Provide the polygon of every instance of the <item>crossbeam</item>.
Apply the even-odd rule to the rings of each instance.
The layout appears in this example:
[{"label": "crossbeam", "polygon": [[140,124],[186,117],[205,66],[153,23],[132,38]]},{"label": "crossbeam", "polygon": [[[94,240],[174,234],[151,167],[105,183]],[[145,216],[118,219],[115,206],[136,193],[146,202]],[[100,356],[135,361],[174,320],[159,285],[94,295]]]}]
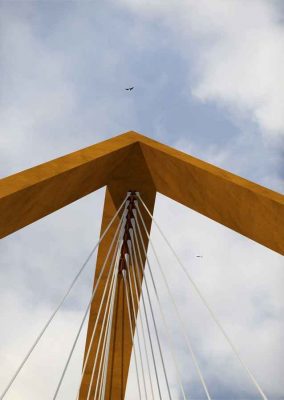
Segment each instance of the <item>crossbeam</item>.
[{"label": "crossbeam", "polygon": [[128,157],[135,148],[139,147],[141,154],[141,159],[147,165],[155,190],[223,225],[279,253],[284,255],[284,196],[276,192],[259,185],[139,134],[131,131],[113,138],[0,180],[0,239],[5,236],[51,213],[108,184],[111,180],[114,171],[124,171],[123,164],[127,163]]}]

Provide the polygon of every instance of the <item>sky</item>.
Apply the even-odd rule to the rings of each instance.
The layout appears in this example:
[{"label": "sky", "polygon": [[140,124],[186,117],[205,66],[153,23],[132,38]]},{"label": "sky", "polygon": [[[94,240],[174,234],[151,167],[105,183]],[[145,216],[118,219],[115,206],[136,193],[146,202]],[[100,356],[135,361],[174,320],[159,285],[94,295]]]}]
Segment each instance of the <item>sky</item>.
[{"label": "sky", "polygon": [[[284,182],[284,18],[283,2],[275,0],[180,0],[32,1],[0,1],[0,177],[4,177],[130,130],[136,131],[283,194]],[[158,194],[155,209],[155,216],[221,321],[243,358],[255,375],[269,399],[284,400],[284,389],[280,374],[284,369],[283,258],[278,254]],[[5,238],[0,241],[1,258],[0,303],[1,314],[0,347],[0,392],[5,386],[29,347],[98,237],[103,206],[104,188]],[[154,228],[152,234],[176,299],[214,399],[255,400],[259,396],[191,288],[186,284],[182,273]],[[7,395],[7,400],[51,399],[91,292],[94,259],[44,338]],[[206,399],[195,374],[185,344],[176,328],[174,313],[157,267],[153,261],[153,270],[175,339],[174,343],[188,399]],[[85,335],[84,331],[57,399],[74,398],[79,381]],[[178,388],[170,354],[166,351],[170,380],[176,399],[182,398]],[[132,359],[126,399],[138,399]],[[159,321],[163,344],[167,350],[167,341]],[[132,92],[123,90],[134,85]]]}]

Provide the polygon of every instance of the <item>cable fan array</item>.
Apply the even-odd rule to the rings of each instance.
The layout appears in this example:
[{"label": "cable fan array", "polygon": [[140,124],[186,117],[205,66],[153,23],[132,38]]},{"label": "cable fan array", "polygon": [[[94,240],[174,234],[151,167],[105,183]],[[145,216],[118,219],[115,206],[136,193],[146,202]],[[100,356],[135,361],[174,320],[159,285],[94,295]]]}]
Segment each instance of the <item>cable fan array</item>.
[{"label": "cable fan array", "polygon": [[[153,268],[158,269],[176,313],[188,352],[191,358],[205,396],[209,400],[213,399],[196,355],[190,338],[163,269],[157,252],[152,241],[143,216],[145,212],[149,215],[173,254],[190,284],[205,306],[214,321],[240,362],[262,399],[267,400],[266,396],[253,374],[240,357],[239,353],[220,323],[211,307],[172,247],[167,238],[155,220],[138,192],[128,192],[125,198],[114,216],[74,278],[58,305],[53,312],[34,342],[1,395],[0,400],[4,398],[50,324],[70,293],[88,263],[115,220],[123,212],[112,239],[106,256],[95,284],[89,301],[52,398],[56,400],[75,348],[88,315],[99,284],[108,264],[109,265],[106,281],[86,352],[79,385],[76,394],[78,400],[83,379],[95,339],[97,343],[86,400],[100,400],[105,399],[109,358],[111,349],[111,337],[118,278],[122,276],[126,298],[128,321],[131,335],[137,388],[137,396],[139,400],[146,399],[175,399],[175,389],[184,400],[191,400],[190,394],[184,386],[173,338],[158,289],[153,274]],[[166,358],[157,321],[157,311],[153,305],[152,292],[154,295],[160,319],[163,325],[163,333],[166,337],[168,349],[177,382],[176,389],[170,384]],[[150,246],[155,258],[155,267],[149,262],[145,237]]]}]

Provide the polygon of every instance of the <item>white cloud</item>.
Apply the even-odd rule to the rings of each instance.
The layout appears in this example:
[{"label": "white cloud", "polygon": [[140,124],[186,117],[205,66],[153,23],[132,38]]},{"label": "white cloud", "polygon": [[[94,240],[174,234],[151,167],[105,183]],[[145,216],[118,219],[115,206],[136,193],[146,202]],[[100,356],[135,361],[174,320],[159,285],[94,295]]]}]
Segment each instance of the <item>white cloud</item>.
[{"label": "white cloud", "polygon": [[[1,393],[49,317],[98,238],[99,233],[104,191],[100,190],[94,195],[90,195],[0,241],[1,253],[1,292],[0,296],[1,312],[1,333],[0,350],[1,368],[0,381]],[[16,400],[21,399],[49,399],[54,393],[80,323],[91,292],[94,270],[94,256],[82,274],[72,293],[68,298],[41,340],[7,395],[7,399]],[[79,384],[86,333],[86,323],[85,325],[58,398],[62,399],[74,397]]]},{"label": "white cloud", "polygon": [[158,19],[160,23],[165,24],[170,32],[177,34],[175,43],[184,58],[188,60],[190,71],[189,77],[191,93],[201,101],[213,101],[224,107],[236,118],[248,118],[259,126],[264,135],[268,137],[276,137],[284,135],[284,79],[283,75],[284,55],[284,27],[279,17],[281,12],[275,2],[263,0],[255,1],[233,0],[229,1],[223,0],[179,1],[137,1],[121,0],[122,4],[145,18]]},{"label": "white cloud", "polygon": [[[85,18],[86,10],[69,14],[70,20],[61,19],[52,39],[40,37],[31,18],[33,13],[31,8],[31,14],[2,13],[1,58],[3,65],[1,93],[1,174],[9,173],[60,155],[100,140],[93,131],[116,133],[114,127],[127,123],[127,131],[141,110],[133,106],[133,100],[123,99],[117,93],[103,96],[100,90],[94,94],[92,86],[88,95],[97,98],[96,102],[79,98],[78,88],[84,80],[82,76],[77,87],[71,78],[85,73],[86,64],[91,65],[96,88],[108,81],[115,85],[117,61],[122,56],[114,49],[104,48],[107,41],[99,49],[100,35],[95,43],[91,40],[94,34],[92,18]],[[282,80],[278,69],[280,54],[282,29],[275,18],[274,3],[234,1],[163,1],[154,2],[136,1],[123,3],[166,24],[180,37],[174,43],[181,48],[183,56],[187,58],[186,45],[191,48],[191,67],[195,65],[196,81],[191,85],[196,96],[203,101],[213,100],[251,116],[267,134],[281,134],[283,121],[278,109]],[[178,205],[170,202],[160,196],[157,202],[157,215],[173,239],[175,246],[185,261],[190,260],[192,272],[209,299],[246,360],[264,385],[268,393],[282,394],[280,371],[283,370],[282,321],[283,297],[282,293],[283,269],[281,257]],[[2,319],[0,351],[1,365],[1,389],[5,385],[25,351],[50,311],[51,305],[60,294],[98,234],[102,203],[98,211],[97,194],[95,205],[90,196],[1,241],[1,315]],[[31,359],[7,400],[50,398],[82,312],[82,298],[90,293],[92,274],[91,269],[59,319],[35,358]],[[165,267],[171,280],[178,303],[184,315],[189,315],[188,328],[203,359],[207,376],[213,389],[220,381],[228,382],[233,378],[234,388],[244,383],[238,366],[197,300],[188,290],[180,273],[176,273],[172,263],[165,259]],[[73,364],[74,369],[68,373],[61,398],[72,398],[81,368],[84,340],[83,338]],[[224,167],[232,160],[233,147],[229,151],[212,148],[207,149],[208,160]],[[179,358],[185,372],[184,379],[191,384],[197,381],[186,356]],[[137,391],[133,368],[128,388],[130,398],[135,398]],[[138,41],[144,33],[140,23],[139,28],[130,32],[131,40]],[[148,33],[138,45],[143,49],[156,40]],[[188,148],[188,141],[180,139],[178,146],[189,152],[197,150],[194,143]],[[175,383],[175,374],[170,356],[167,352],[171,381]],[[241,169],[248,153],[234,161]],[[169,305],[164,287],[160,284],[163,303]],[[182,341],[176,343],[180,356],[185,350]],[[194,258],[195,253],[205,254],[201,263]],[[95,65],[88,58],[95,48]],[[264,45],[255,51],[254,46],[261,39]],[[244,64],[238,60],[244,56],[250,59]],[[58,40],[63,51],[55,51]],[[91,220],[93,215],[97,224],[95,228]],[[259,59],[266,59],[259,67]],[[127,72],[127,59],[123,65]],[[85,58],[86,63],[77,66]],[[81,111],[79,118],[73,116]],[[193,49],[195,42],[199,50]]]},{"label": "white cloud", "polygon": [[[1,124],[0,137],[0,146],[1,156],[6,161],[1,164],[1,174],[7,174],[12,160],[14,171],[17,167],[23,169],[31,164],[22,164],[24,158],[29,159],[29,155],[33,156],[35,163],[43,161],[40,152],[45,142],[45,149],[52,146],[47,135],[44,135],[44,130],[53,123],[69,117],[74,110],[75,102],[74,85],[65,75],[67,61],[63,54],[47,48],[37,35],[32,25],[28,23],[28,6],[21,16],[17,13],[9,12],[2,4],[1,12],[1,96],[2,100],[0,111]],[[62,141],[57,142],[58,147],[62,146]]]},{"label": "white cloud", "polygon": [[[124,95],[122,87],[117,88],[116,71],[120,53],[118,48],[107,48],[101,39],[105,39],[102,33],[97,32],[91,17],[83,9],[77,8],[74,2],[69,13],[61,13],[60,24],[44,34],[41,30],[47,29],[44,23],[40,27],[40,17],[35,4],[25,2],[18,11],[13,4],[9,5],[1,4],[0,23],[0,55],[1,59],[0,74],[0,121],[0,154],[1,158],[0,175],[5,176],[93,144],[109,136],[129,130],[134,125],[135,115],[132,98]],[[112,86],[111,96],[105,93],[104,83]],[[48,11],[46,24],[53,23],[48,5],[46,11]],[[87,40],[94,36],[98,38],[96,43]],[[90,3],[90,15],[94,12]],[[76,31],[81,32],[77,36]]]},{"label": "white cloud", "polygon": [[[186,208],[159,195],[157,199],[155,215],[180,256],[216,312],[243,357],[255,374],[269,396],[283,396],[281,373],[283,369],[283,309],[283,258],[275,253]],[[1,241],[1,257],[4,261],[1,272],[1,313],[2,321],[0,353],[3,372],[0,383],[3,388],[62,293],[98,235],[102,203],[102,193],[89,196]],[[230,387],[236,394],[240,387],[247,389],[249,399],[255,392],[204,308],[193,292],[156,230],[153,230],[153,239],[178,305],[200,359],[212,394],[217,393],[221,384]],[[65,308],[47,332],[43,341],[24,369],[7,399],[48,399],[53,393],[64,364],[90,292],[93,268],[89,266],[87,271]],[[167,318],[175,336],[175,345],[184,380],[188,385],[189,390],[197,384],[197,379],[173,310],[152,254],[150,254],[153,270]],[[59,398],[73,397],[79,380],[85,332],[82,333],[82,339],[69,369]],[[157,314],[170,381],[173,386],[176,381],[175,370],[169,351],[167,335]],[[128,398],[135,398],[137,390],[133,361],[127,391]],[[195,254],[202,254],[204,259],[196,259]],[[33,384],[36,373],[37,385]],[[94,223],[89,222],[92,217],[94,214]],[[159,369],[162,381],[161,367],[159,363]]]},{"label": "white cloud", "polygon": [[[283,312],[283,257],[248,239],[162,196],[158,196],[156,212],[156,217],[189,271],[214,310],[245,361],[269,396],[283,396],[281,377],[283,369]],[[205,373],[213,395],[217,392],[218,382],[233,389],[237,393],[240,388],[247,390],[248,398],[256,393],[229,347],[216,327],[190,285],[185,279],[176,262],[154,228],[153,236],[166,273],[196,349],[201,357],[206,360]],[[161,290],[168,317],[172,316],[172,322],[174,326],[179,322],[173,322],[174,314],[162,283],[161,275],[156,271],[157,282]],[[193,371],[191,378],[188,372],[184,379],[192,383],[197,378]],[[184,353],[188,354],[181,333],[180,342],[177,338],[176,346],[183,344]],[[192,368],[191,362],[183,360],[188,368]],[[195,258],[197,254],[203,255],[202,259]]]}]

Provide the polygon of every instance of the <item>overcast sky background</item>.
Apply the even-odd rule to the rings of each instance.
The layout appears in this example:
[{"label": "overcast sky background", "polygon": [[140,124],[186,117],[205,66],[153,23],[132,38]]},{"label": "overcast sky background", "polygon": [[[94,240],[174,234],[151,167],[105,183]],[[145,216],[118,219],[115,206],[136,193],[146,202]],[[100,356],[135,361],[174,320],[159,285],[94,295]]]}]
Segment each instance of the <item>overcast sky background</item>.
[{"label": "overcast sky background", "polygon": [[[197,2],[192,0],[108,0],[102,1],[0,1],[0,173],[3,177],[103,140],[129,130],[134,130],[279,192],[284,189],[284,8],[281,0],[201,0]],[[155,212],[156,217],[217,314],[246,362],[257,377],[269,399],[284,399],[283,375],[284,365],[283,285],[284,281],[283,257],[158,194]],[[0,241],[1,260],[0,301],[0,392],[5,386],[45,321],[98,237],[104,194],[102,189]],[[254,399],[259,397],[208,315],[185,281],[181,272],[154,229],[152,235],[160,254],[181,311],[185,317],[188,330],[200,359],[213,399]],[[7,396],[7,400],[51,399],[91,291],[95,259],[86,272]],[[205,399],[184,344],[176,329],[172,310],[157,268],[152,265],[163,301],[176,336],[175,345],[187,394],[190,399]],[[58,399],[74,398],[79,380],[84,343],[84,332],[69,369]],[[127,399],[137,399],[137,388],[131,364]],[[181,398],[175,383],[176,379],[169,353],[166,353],[170,378],[177,399]],[[124,91],[127,86],[136,86],[132,92]]]}]

